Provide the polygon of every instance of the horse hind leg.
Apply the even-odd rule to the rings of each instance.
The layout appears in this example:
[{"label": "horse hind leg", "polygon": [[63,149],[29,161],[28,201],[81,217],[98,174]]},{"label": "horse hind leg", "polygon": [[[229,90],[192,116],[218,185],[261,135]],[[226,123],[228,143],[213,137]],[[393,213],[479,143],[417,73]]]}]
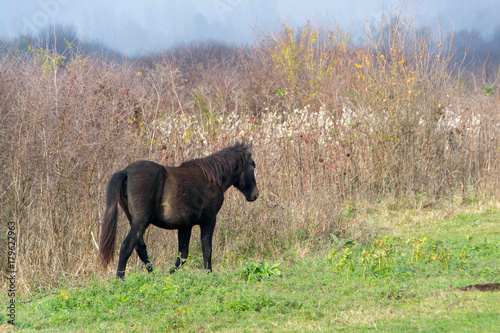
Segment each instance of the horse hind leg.
[{"label": "horse hind leg", "polygon": [[117,272],[117,278],[123,279],[125,275],[126,265],[128,260],[134,249],[138,252],[139,256],[143,261],[145,260],[150,261],[147,258],[146,248],[143,240],[143,236],[144,232],[148,225],[148,223],[144,224],[143,228],[134,227],[134,223],[132,223],[132,227],[127,236],[122,243],[120,250]]},{"label": "horse hind leg", "polygon": [[[144,242],[142,235],[137,242],[136,246],[135,244],[135,249],[138,255],[141,260],[146,266],[148,273],[150,273],[153,271],[153,267],[151,262],[148,257],[146,246]],[[132,218],[128,207],[128,203],[125,197],[122,197],[120,204],[128,220],[131,227],[132,227]]]},{"label": "horse hind leg", "polygon": [[132,231],[131,229],[127,236],[124,240],[121,245],[119,256],[118,266],[116,276],[120,279],[124,279],[125,275],[126,266],[128,259],[130,256],[135,246],[136,241]]},{"label": "horse hind leg", "polygon": [[146,245],[142,237],[141,238],[137,243],[135,247],[135,249],[138,255],[141,260],[146,266],[148,273],[152,273],[153,271],[153,267],[151,262],[148,257],[146,246]]}]

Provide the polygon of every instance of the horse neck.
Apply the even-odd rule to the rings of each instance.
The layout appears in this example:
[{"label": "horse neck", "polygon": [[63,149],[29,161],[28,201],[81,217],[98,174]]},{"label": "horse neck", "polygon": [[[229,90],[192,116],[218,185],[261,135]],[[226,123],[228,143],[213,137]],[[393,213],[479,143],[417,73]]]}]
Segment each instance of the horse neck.
[{"label": "horse neck", "polygon": [[[220,187],[224,193],[227,189],[235,184],[240,176],[241,172],[235,173],[220,172],[216,175],[207,170],[212,167],[207,167],[205,159],[211,158],[209,157],[204,158],[184,163],[186,165],[197,165],[201,170],[208,178],[209,181],[211,181]],[[234,171],[234,166],[230,166],[229,169]],[[210,179],[214,176],[215,178]]]},{"label": "horse neck", "polygon": [[234,185],[237,181],[240,175],[238,174],[234,175],[232,175],[228,177],[227,176],[222,179],[220,179],[220,182],[223,193],[224,192],[230,187]]}]

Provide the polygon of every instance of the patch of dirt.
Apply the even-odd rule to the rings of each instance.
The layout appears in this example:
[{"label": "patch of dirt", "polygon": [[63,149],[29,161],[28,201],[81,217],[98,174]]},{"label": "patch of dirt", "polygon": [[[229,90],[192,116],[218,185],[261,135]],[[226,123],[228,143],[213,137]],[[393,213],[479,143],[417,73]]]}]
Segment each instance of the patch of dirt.
[{"label": "patch of dirt", "polygon": [[470,291],[474,290],[481,291],[500,291],[500,283],[488,283],[486,284],[481,284],[471,285],[463,287],[462,287],[455,288],[463,291]]},{"label": "patch of dirt", "polygon": [[15,332],[16,330],[15,326],[10,324],[1,324],[0,327],[0,333],[8,333]]}]

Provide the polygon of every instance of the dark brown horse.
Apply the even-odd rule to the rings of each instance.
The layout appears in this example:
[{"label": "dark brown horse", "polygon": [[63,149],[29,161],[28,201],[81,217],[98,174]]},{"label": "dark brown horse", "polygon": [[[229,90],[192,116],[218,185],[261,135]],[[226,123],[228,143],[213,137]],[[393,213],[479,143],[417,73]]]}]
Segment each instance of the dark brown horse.
[{"label": "dark brown horse", "polygon": [[148,257],[143,237],[145,231],[150,224],[167,229],[178,229],[178,250],[179,254],[171,273],[180,267],[188,257],[189,243],[193,225],[200,225],[204,268],[211,272],[212,240],[217,214],[223,203],[225,191],[233,185],[243,193],[248,201],[255,201],[259,195],[254,174],[255,163],[251,156],[252,144],[247,145],[236,143],[235,145],[217,152],[207,157],[188,161],[177,167],[166,167],[150,161],[139,161],[131,164],[124,169],[112,175],[108,185],[106,197],[107,206],[101,232],[99,250],[102,263],[105,268],[113,258],[117,225],[118,203],[122,207],[130,224],[131,228],[121,246],[117,272],[117,278],[124,278],[127,261],[134,249],[145,264],[148,271],[152,272],[152,266]]}]

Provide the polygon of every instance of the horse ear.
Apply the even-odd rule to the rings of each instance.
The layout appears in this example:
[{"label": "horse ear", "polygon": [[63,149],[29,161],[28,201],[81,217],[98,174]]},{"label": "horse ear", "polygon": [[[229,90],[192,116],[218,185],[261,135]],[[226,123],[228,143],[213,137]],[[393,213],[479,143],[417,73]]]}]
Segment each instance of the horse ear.
[{"label": "horse ear", "polygon": [[251,154],[253,146],[253,140],[247,145],[246,150],[248,154]]}]

